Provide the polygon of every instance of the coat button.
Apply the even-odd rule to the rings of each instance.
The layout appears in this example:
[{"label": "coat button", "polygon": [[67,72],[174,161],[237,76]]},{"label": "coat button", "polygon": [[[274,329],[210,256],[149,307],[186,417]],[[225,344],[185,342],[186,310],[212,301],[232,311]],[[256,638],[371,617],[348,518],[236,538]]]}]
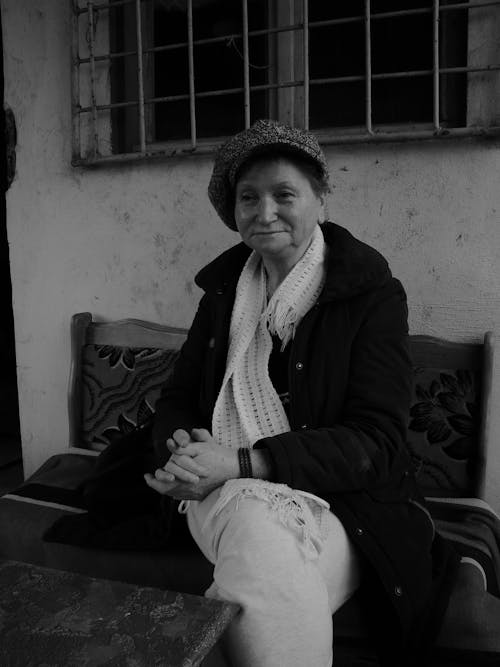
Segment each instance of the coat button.
[{"label": "coat button", "polygon": [[222,295],[224,292],[225,291],[221,288],[217,288],[219,289],[216,289],[216,294],[218,295]]},{"label": "coat button", "polygon": [[403,591],[401,586],[397,585],[394,589],[394,593],[397,597],[401,597],[403,595]]},{"label": "coat button", "polygon": [[300,361],[296,363],[296,370],[300,371],[304,368],[304,364]]},{"label": "coat button", "polygon": [[307,429],[308,425],[306,424],[302,424],[300,428],[303,429]]},{"label": "coat button", "polygon": [[358,527],[356,530],[356,534],[359,536],[362,536],[364,534],[364,530],[362,528]]}]

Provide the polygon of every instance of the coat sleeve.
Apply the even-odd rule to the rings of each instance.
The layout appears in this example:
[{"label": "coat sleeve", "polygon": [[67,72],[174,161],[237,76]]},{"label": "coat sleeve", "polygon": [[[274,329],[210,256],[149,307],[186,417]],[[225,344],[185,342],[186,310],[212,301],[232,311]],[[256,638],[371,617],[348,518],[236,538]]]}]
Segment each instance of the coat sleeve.
[{"label": "coat sleeve", "polygon": [[[266,448],[270,453],[275,472],[275,481],[285,483],[292,487],[321,495],[372,489],[387,485],[396,471],[411,467],[405,445],[411,390],[412,375],[409,351],[406,296],[399,281],[392,279],[389,283],[372,294],[351,343],[343,407],[331,424],[329,414],[322,414],[323,423],[316,424],[314,428],[294,430],[277,436],[265,438],[254,444],[256,448]],[[307,385],[310,390],[321,391],[321,387],[315,387],[314,378],[309,378]],[[321,354],[321,345],[308,345],[312,354]],[[335,382],[336,373],[333,367],[328,376]]]},{"label": "coat sleeve", "polygon": [[210,338],[211,320],[208,297],[206,293],[202,298],[186,340],[180,351],[179,356],[171,376],[162,389],[160,396],[156,403],[152,437],[157,460],[159,465],[164,465],[170,456],[166,446],[166,439],[170,437],[176,429],[184,429],[189,432],[193,428],[211,428],[206,415],[203,415],[200,406],[200,393],[203,379],[202,375]]}]

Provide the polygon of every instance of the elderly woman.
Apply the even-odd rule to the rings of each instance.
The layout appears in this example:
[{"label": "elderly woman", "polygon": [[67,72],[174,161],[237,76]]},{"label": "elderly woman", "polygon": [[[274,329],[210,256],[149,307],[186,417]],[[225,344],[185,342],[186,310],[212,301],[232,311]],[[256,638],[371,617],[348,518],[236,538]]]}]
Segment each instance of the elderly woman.
[{"label": "elderly woman", "polygon": [[168,461],[145,481],[160,493],[181,500],[191,534],[205,556],[214,564],[214,581],[205,595],[238,603],[242,610],[227,632],[226,648],[234,667],[326,667],[332,664],[332,615],[359,587],[370,627],[377,638],[386,664],[409,665],[436,593],[432,578],[433,524],[421,503],[404,444],[411,385],[405,292],[381,255],[338,225],[325,220],[325,197],[329,189],[327,163],[316,139],[308,132],[262,120],[229,140],[218,152],[209,188],[210,200],[225,224],[239,233],[243,242],[220,255],[197,275],[196,282],[205,292],[172,377],[157,405],[153,435],[159,456]]}]

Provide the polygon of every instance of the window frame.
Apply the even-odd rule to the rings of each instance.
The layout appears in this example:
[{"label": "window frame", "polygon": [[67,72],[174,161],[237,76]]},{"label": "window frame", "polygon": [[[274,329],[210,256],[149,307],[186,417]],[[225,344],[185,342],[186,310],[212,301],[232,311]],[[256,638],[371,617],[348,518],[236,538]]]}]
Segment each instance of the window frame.
[{"label": "window frame", "polygon": [[[441,121],[441,101],[445,84],[441,84],[441,75],[455,73],[489,73],[500,70],[500,47],[497,51],[498,62],[471,65],[468,58],[467,65],[459,67],[440,67],[439,21],[444,12],[457,10],[468,11],[500,5],[500,0],[460,0],[444,5],[434,0],[432,8],[405,9],[372,14],[370,0],[364,0],[364,15],[309,23],[308,0],[289,0],[277,3],[276,24],[264,30],[249,32],[247,0],[241,0],[243,22],[242,34],[228,35],[217,39],[243,38],[243,86],[238,90],[244,94],[244,127],[250,126],[250,92],[259,89],[269,90],[276,116],[282,121],[309,128],[309,92],[311,86],[350,80],[364,81],[365,90],[365,126],[319,129],[314,131],[322,144],[345,144],[399,142],[429,139],[444,139],[466,137],[496,137],[500,135],[500,100],[496,116],[499,120],[490,124],[478,123],[464,127],[444,127]],[[72,119],[73,123],[72,164],[78,166],[156,158],[212,154],[226,137],[198,138],[196,130],[196,98],[202,95],[216,95],[221,91],[196,92],[194,77],[193,0],[187,0],[189,88],[188,96],[191,134],[187,140],[154,142],[154,104],[171,98],[154,98],[148,82],[155,51],[168,47],[152,47],[143,24],[152,18],[146,14],[151,3],[141,0],[86,0],[86,6],[81,7],[81,0],[70,0],[72,5]],[[431,13],[433,25],[433,69],[409,72],[373,73],[371,62],[371,29],[373,21],[400,15]],[[310,29],[322,25],[344,23],[348,21],[364,21],[365,70],[362,75],[311,80],[309,74],[309,49]],[[431,124],[373,125],[372,85],[375,80],[403,77],[432,76],[433,88],[433,118]],[[136,46],[119,52],[96,55],[96,12],[125,5],[135,5]],[[114,59],[137,56],[137,100],[113,103],[109,99],[97,105],[97,90],[99,86],[98,68]],[[111,135],[111,111],[121,107],[126,110],[138,106],[138,146],[133,152],[104,154],[100,153],[101,129]],[[265,85],[250,86],[248,37],[260,33],[271,34],[278,52],[275,80]],[[87,13],[87,32],[88,55],[81,56],[82,28],[79,17]],[[89,68],[87,78],[89,103],[82,106],[82,66]],[[469,83],[467,83],[467,104],[469,100]],[[85,117],[86,122],[82,133],[82,121]]]}]

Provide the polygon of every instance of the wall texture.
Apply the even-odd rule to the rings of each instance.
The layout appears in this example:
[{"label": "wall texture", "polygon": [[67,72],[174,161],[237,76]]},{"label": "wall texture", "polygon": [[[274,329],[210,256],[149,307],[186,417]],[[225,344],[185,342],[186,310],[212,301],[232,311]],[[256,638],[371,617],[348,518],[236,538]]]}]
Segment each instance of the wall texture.
[{"label": "wall texture", "polygon": [[[1,0],[7,104],[13,109],[18,125],[17,175],[7,197],[8,230],[10,246],[17,348],[19,389],[25,471],[29,475],[49,454],[64,449],[67,443],[66,395],[69,364],[69,321],[72,313],[87,310],[102,318],[137,317],[180,326],[189,326],[199,294],[191,279],[198,268],[238,239],[217,220],[206,196],[211,161],[201,157],[89,170],[70,167],[71,124],[70,113],[70,31],[69,3],[46,0]],[[487,328],[500,331],[500,187],[500,144],[463,140],[455,141],[327,148],[334,187],[329,200],[329,216],[381,251],[408,290],[411,330],[462,340],[477,340]],[[494,378],[492,417],[490,423],[492,447],[487,482],[487,497],[500,512],[500,491],[496,482],[500,473],[500,367],[498,360]]]}]

